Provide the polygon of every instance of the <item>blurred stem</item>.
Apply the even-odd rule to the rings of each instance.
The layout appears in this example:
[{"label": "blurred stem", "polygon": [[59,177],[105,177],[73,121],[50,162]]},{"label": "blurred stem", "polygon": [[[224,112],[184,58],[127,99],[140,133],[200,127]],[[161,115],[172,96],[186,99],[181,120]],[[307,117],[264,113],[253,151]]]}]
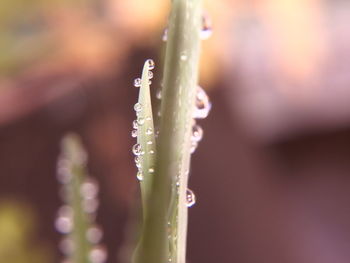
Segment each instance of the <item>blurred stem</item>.
[{"label": "blurred stem", "polygon": [[71,206],[73,210],[73,230],[70,235],[74,245],[74,251],[71,257],[72,262],[77,263],[89,263],[89,252],[91,248],[91,244],[87,241],[86,235],[89,225],[89,221],[86,213],[83,208],[82,204],[83,200],[81,192],[81,187],[86,176],[85,159],[86,154],[83,148],[79,137],[74,134],[68,134],[62,141],[62,159],[68,161],[71,177],[71,179],[66,186],[67,188],[67,205]]},{"label": "blurred stem", "polygon": [[[156,174],[152,183],[152,191],[150,196],[149,211],[144,223],[142,263],[160,263],[167,262],[170,256],[171,262],[185,263],[186,255],[187,217],[186,195],[190,155],[190,141],[192,129],[192,116],[197,86],[200,45],[201,15],[201,0],[173,0],[168,29],[168,38],[164,68],[160,126],[160,133],[157,143]],[[167,225],[169,221],[171,230],[169,239]],[[169,245],[171,250],[169,255]]]}]

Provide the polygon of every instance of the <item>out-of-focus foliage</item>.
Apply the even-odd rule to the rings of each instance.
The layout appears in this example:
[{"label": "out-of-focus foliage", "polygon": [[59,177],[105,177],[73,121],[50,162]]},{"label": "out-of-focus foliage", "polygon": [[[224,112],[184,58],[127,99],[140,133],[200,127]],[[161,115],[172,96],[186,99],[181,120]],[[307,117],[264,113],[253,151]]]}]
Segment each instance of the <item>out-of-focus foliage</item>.
[{"label": "out-of-focus foliage", "polygon": [[8,201],[0,201],[0,262],[17,263],[42,263],[53,262],[49,255],[49,251],[46,246],[44,246],[38,242],[32,242],[33,234],[36,227],[36,221],[32,210],[28,207],[20,203]]}]

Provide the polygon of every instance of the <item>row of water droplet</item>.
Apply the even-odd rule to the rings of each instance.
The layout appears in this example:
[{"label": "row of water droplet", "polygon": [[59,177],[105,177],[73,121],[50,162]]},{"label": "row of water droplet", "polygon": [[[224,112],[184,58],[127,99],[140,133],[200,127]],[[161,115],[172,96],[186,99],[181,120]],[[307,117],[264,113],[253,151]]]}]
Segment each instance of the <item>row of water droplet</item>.
[{"label": "row of water droplet", "polygon": [[[59,247],[66,258],[61,263],[74,263],[69,259],[75,250],[75,245],[71,235],[74,230],[74,209],[68,204],[73,195],[72,190],[73,184],[72,180],[74,175],[72,172],[73,166],[73,162],[63,157],[59,158],[57,170],[58,170],[57,176],[58,180],[61,184],[60,195],[65,204],[58,209],[57,216],[55,222],[55,227],[58,232],[65,235],[60,242]],[[96,216],[96,212],[99,205],[97,197],[99,189],[97,182],[91,177],[85,178],[80,187],[81,205],[85,213],[90,226],[86,231],[86,239],[92,246],[88,255],[89,263],[104,263],[107,259],[107,252],[105,247],[99,244],[103,236],[103,231],[98,225],[94,223]],[[85,159],[83,162],[78,165],[85,165]]]},{"label": "row of water droplet", "polygon": [[[146,121],[151,121],[153,117],[149,116],[146,117],[142,116],[143,110],[143,105],[138,102],[134,106],[134,111],[135,109],[137,119],[133,121],[132,125],[133,129],[131,135],[133,138],[137,138],[139,132],[139,128],[144,125]],[[136,176],[139,181],[142,181],[144,178],[144,173],[142,165],[142,159],[145,152],[141,145],[142,144],[137,143],[132,147],[132,151],[135,157],[135,164],[138,170]],[[153,70],[155,67],[155,63],[151,58],[146,61],[149,70]],[[138,88],[141,87],[142,82],[141,78],[136,78],[134,81],[134,86]],[[146,129],[145,134],[147,136],[153,135],[154,131],[150,127]],[[153,71],[148,71],[148,76],[149,84],[151,84],[151,80],[153,77]],[[148,168],[148,173],[154,173],[154,168]],[[153,144],[153,140],[148,140],[147,142],[148,146]],[[154,154],[154,150],[150,150],[147,154]]]},{"label": "row of water droplet", "polygon": [[[207,117],[209,113],[211,108],[211,104],[209,99],[205,91],[199,86],[197,86],[196,96],[195,100],[195,104],[193,110],[193,119],[191,139],[191,143],[190,152],[194,153],[197,148],[199,143],[203,137],[203,129],[196,123],[196,119],[203,119]],[[139,180],[143,180],[143,176],[141,164],[141,159],[144,152],[140,144],[135,144],[132,150],[135,156],[135,162],[138,169],[137,177]],[[202,16],[202,27],[201,31],[200,36],[202,40],[207,39],[212,35],[212,31],[211,20],[206,14]],[[186,203],[189,208],[194,205],[196,201],[195,195],[191,189],[187,189],[186,196]],[[132,137],[137,137],[137,131],[138,127],[144,123],[144,119],[138,117],[133,123]],[[136,116],[142,109],[142,105],[139,103],[135,103],[134,109],[136,112]],[[134,87],[141,87],[141,78],[134,79]],[[167,41],[168,37],[168,29],[166,28],[162,37],[162,41]],[[154,64],[153,60],[147,60],[149,64],[149,69],[154,69]],[[156,98],[160,100],[162,96],[160,88],[156,93]],[[187,59],[187,54],[181,54],[181,60],[186,61]],[[153,74],[150,70],[149,75],[149,79],[153,78]],[[160,116],[160,112],[158,112],[158,116]],[[153,167],[151,171],[154,171]]]}]

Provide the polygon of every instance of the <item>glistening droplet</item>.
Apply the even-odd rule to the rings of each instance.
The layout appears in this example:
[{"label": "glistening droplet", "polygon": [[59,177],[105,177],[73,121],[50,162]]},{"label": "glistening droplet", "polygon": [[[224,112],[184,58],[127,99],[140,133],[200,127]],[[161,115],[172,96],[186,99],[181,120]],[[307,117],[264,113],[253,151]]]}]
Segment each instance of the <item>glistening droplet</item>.
[{"label": "glistening droplet", "polygon": [[192,130],[191,141],[198,142],[202,139],[203,135],[203,130],[198,124],[194,124],[192,128]]},{"label": "glistening droplet", "polygon": [[201,31],[200,36],[202,40],[208,39],[212,34],[212,24],[209,16],[207,15],[203,15],[202,18],[202,27]]},{"label": "glistening droplet", "polygon": [[137,120],[134,120],[132,124],[132,125],[134,129],[138,129],[138,124]]},{"label": "glistening droplet", "polygon": [[136,176],[139,181],[142,181],[144,177],[143,178],[143,174],[142,171],[138,171]]},{"label": "glistening droplet", "polygon": [[153,70],[155,66],[155,64],[153,60],[151,59],[147,59],[146,61],[148,64],[149,70]]},{"label": "glistening droplet", "polygon": [[97,226],[93,226],[88,229],[86,233],[86,237],[89,242],[93,244],[95,244],[99,243],[103,235],[102,229],[101,228]]},{"label": "glistening droplet", "polygon": [[64,216],[60,216],[56,219],[55,224],[56,230],[63,234],[67,234],[71,232],[73,228],[73,221],[71,217]]},{"label": "glistening droplet", "polygon": [[190,153],[193,154],[197,148],[198,147],[198,143],[199,142],[193,141],[191,143],[190,149]]},{"label": "glistening droplet", "polygon": [[146,133],[146,135],[150,135],[154,133],[153,132],[152,128],[147,128]]},{"label": "glistening droplet", "polygon": [[135,163],[136,167],[140,169],[142,166],[141,161],[138,155],[137,157],[136,155],[135,159]]},{"label": "glistening droplet", "polygon": [[133,154],[137,156],[139,156],[143,154],[144,153],[140,144],[139,145],[138,143],[134,145],[132,149]]},{"label": "glistening droplet", "polygon": [[148,73],[148,78],[151,79],[153,78],[153,73],[154,72],[150,71]]},{"label": "glistening droplet", "polygon": [[186,61],[188,57],[187,56],[185,53],[183,53],[180,55],[180,58],[182,61]]},{"label": "glistening droplet", "polygon": [[99,205],[99,201],[96,199],[85,199],[82,201],[82,205],[83,209],[86,213],[91,213],[89,214],[95,213]]},{"label": "glistening droplet", "polygon": [[168,28],[166,28],[163,33],[162,37],[162,41],[166,42],[168,38]]},{"label": "glistening droplet", "polygon": [[64,255],[70,255],[74,252],[75,246],[74,248],[74,243],[71,238],[67,237],[66,237],[62,239],[59,244],[59,248]]},{"label": "glistening droplet", "polygon": [[140,112],[142,110],[142,106],[141,103],[137,103],[134,105],[134,109],[136,112]]},{"label": "glistening droplet", "polygon": [[142,78],[138,78],[134,79],[134,86],[136,87],[140,87],[142,82],[141,79]]},{"label": "glistening droplet", "polygon": [[91,262],[92,263],[102,263],[106,262],[107,258],[107,253],[105,248],[101,246],[97,246],[93,248],[92,248],[89,254],[89,258]]},{"label": "glistening droplet", "polygon": [[80,192],[83,198],[87,199],[91,199],[96,198],[99,188],[98,190],[98,185],[95,179],[91,178],[87,178],[83,184],[81,185]]},{"label": "glistening droplet", "polygon": [[199,86],[198,85],[197,91],[195,105],[193,114],[193,118],[202,119],[207,117],[209,113],[211,108],[211,104],[207,95],[203,89]]},{"label": "glistening droplet", "polygon": [[156,93],[156,97],[157,99],[161,99],[162,95],[162,93],[161,89],[158,89]]},{"label": "glistening droplet", "polygon": [[138,131],[136,130],[132,130],[131,135],[133,138],[136,138],[138,134]]},{"label": "glistening droplet", "polygon": [[144,124],[145,123],[145,119],[143,117],[139,117],[137,120],[138,125],[140,126]]},{"label": "glistening droplet", "polygon": [[187,188],[186,195],[186,203],[187,207],[191,207],[192,206],[196,203],[196,199],[194,194],[192,190],[188,189]]}]

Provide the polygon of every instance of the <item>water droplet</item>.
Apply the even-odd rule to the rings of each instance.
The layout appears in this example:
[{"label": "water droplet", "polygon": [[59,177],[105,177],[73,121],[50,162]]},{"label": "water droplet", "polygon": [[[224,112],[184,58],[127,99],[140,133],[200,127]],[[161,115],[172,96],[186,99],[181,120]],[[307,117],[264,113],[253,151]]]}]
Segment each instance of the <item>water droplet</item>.
[{"label": "water droplet", "polygon": [[187,188],[186,195],[186,203],[187,207],[191,207],[192,206],[196,203],[196,199],[194,194],[192,190],[188,189]]},{"label": "water droplet", "polygon": [[151,59],[147,59],[146,61],[148,64],[149,70],[153,70],[155,66],[155,64],[153,60]]},{"label": "water droplet", "polygon": [[138,124],[137,120],[134,120],[132,124],[132,125],[134,129],[138,129]]},{"label": "water droplet", "polygon": [[96,198],[99,188],[98,190],[98,185],[95,179],[91,178],[87,178],[85,182],[81,185],[80,192],[83,198],[87,199],[91,199]]},{"label": "water droplet", "polygon": [[200,36],[202,40],[208,39],[212,34],[212,24],[209,16],[207,15],[203,15],[202,18],[202,27],[201,31]]},{"label": "water droplet", "polygon": [[160,89],[158,89],[156,93],[156,97],[157,99],[161,99],[162,95],[162,90]]},{"label": "water droplet", "polygon": [[97,226],[93,226],[88,229],[86,233],[86,237],[89,242],[93,244],[95,244],[99,243],[102,238],[103,234],[102,230],[101,228]]},{"label": "water droplet", "polygon": [[136,112],[140,112],[142,109],[142,104],[141,103],[137,103],[134,105],[134,109]]},{"label": "water droplet", "polygon": [[151,150],[150,149],[149,154],[154,154],[155,153],[154,150]]},{"label": "water droplet", "polygon": [[149,116],[147,117],[146,118],[147,121],[149,121],[153,119]]},{"label": "water droplet", "polygon": [[141,117],[140,116],[137,120],[137,124],[140,126],[144,124],[145,123],[145,119]]},{"label": "water droplet", "polygon": [[154,78],[152,77],[154,76],[152,71],[148,71],[148,78],[150,79]]},{"label": "water droplet", "polygon": [[184,53],[180,55],[180,59],[183,61],[186,61],[188,57],[186,57],[188,56]]},{"label": "water droplet", "polygon": [[59,216],[55,221],[55,227],[57,231],[63,234],[67,234],[71,232],[73,228],[73,222],[71,217],[65,216]]},{"label": "water droplet", "polygon": [[71,172],[70,171],[71,163],[69,160],[62,158],[58,160],[57,167],[57,179],[60,183],[65,184],[66,184],[71,180],[72,176]]},{"label": "water droplet", "polygon": [[141,87],[141,82],[142,84],[141,78],[138,78],[134,79],[134,86],[137,87]]},{"label": "water droplet", "polygon": [[134,145],[132,149],[133,154],[137,156],[139,156],[143,154],[144,153],[140,144],[139,145],[138,143]]},{"label": "water droplet", "polygon": [[138,134],[138,131],[136,130],[132,130],[131,135],[133,138],[136,138]]},{"label": "water droplet", "polygon": [[191,154],[194,153],[198,146],[198,142],[194,141],[191,142],[190,152]]},{"label": "water droplet", "polygon": [[203,135],[203,130],[198,124],[194,124],[192,128],[192,130],[191,141],[198,142],[202,139]]},{"label": "water droplet", "polygon": [[211,104],[207,95],[204,90],[200,87],[198,86],[197,90],[196,99],[193,115],[193,117],[198,119],[202,119],[207,117],[209,113],[211,108]]},{"label": "water droplet", "polygon": [[154,173],[154,168],[149,168],[148,172],[150,173]]},{"label": "water droplet", "polygon": [[67,217],[72,218],[73,216],[74,211],[73,211],[72,207],[71,207],[67,205],[65,205],[61,206],[58,210],[58,213],[57,213],[59,217]]},{"label": "water droplet", "polygon": [[168,28],[166,28],[163,33],[162,37],[162,41],[166,42],[168,38]]},{"label": "water droplet", "polygon": [[154,143],[151,141],[147,141],[148,146],[149,145],[152,145]]},{"label": "water droplet", "polygon": [[82,205],[83,209],[86,213],[91,213],[89,214],[95,213],[99,205],[99,201],[96,199],[85,199],[82,201]]},{"label": "water droplet", "polygon": [[68,237],[66,237],[62,239],[59,244],[59,248],[63,254],[67,255],[71,255],[74,251],[74,242]]},{"label": "water droplet", "polygon": [[142,181],[144,177],[142,171],[138,171],[136,176],[139,181]]},{"label": "water droplet", "polygon": [[141,162],[140,158],[138,157],[140,156],[136,156],[135,159],[135,161],[136,167],[140,169],[142,165]]},{"label": "water droplet", "polygon": [[146,135],[150,135],[154,133],[153,132],[152,128],[147,128],[146,133]]},{"label": "water droplet", "polygon": [[91,263],[104,263],[106,261],[107,257],[107,253],[105,248],[101,246],[97,246],[93,248],[92,248],[89,254],[89,258],[91,261]]}]

